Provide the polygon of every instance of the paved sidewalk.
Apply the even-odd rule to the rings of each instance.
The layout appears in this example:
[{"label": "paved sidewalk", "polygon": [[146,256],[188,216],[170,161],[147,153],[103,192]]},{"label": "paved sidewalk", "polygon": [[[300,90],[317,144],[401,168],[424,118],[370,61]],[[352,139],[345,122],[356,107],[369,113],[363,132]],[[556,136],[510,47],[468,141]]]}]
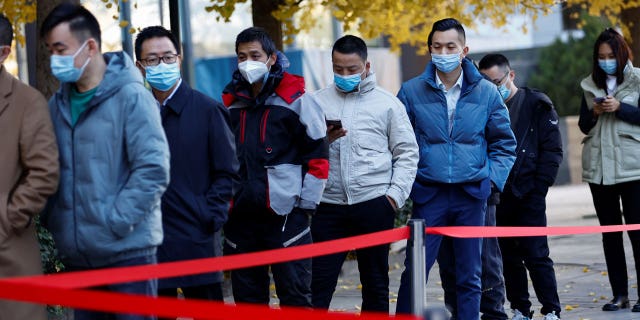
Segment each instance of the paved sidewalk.
[{"label": "paved sidewalk", "polygon": [[[615,312],[601,312],[602,305],[611,299],[611,290],[607,278],[600,234],[580,235],[554,236],[549,238],[551,254],[555,264],[560,299],[563,307],[562,318],[572,320],[619,320],[640,319],[640,313],[633,313],[626,309]],[[555,226],[598,225],[588,186],[579,185],[552,187],[548,195],[548,225]],[[358,273],[355,261],[347,261],[344,265],[339,283],[331,305],[331,310],[354,312],[359,311],[361,300]],[[391,311],[395,310],[395,300],[404,258],[404,251],[390,254],[390,293]],[[436,265],[430,272],[427,290],[427,305],[432,306],[443,306],[443,297]],[[637,283],[629,240],[625,235],[625,243],[629,270],[630,286],[629,291],[632,304],[637,300]],[[535,293],[530,286],[530,292],[536,313],[535,319],[541,319],[539,313],[540,305],[535,298]]]}]

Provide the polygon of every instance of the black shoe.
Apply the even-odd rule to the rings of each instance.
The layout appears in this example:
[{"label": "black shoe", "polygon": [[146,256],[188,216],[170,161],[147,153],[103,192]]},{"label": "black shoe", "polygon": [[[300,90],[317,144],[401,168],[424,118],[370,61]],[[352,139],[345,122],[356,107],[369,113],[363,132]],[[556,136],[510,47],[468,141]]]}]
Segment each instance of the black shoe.
[{"label": "black shoe", "polygon": [[[627,296],[617,296],[612,299],[609,303],[605,304],[602,308],[603,311],[616,311],[620,309],[628,308],[629,306],[629,300]],[[638,311],[636,312],[640,312],[640,305],[635,304],[638,305]]]},{"label": "black shoe", "polygon": [[640,300],[637,301],[639,302],[635,302],[637,303],[632,307],[631,311],[634,312],[640,312]]}]

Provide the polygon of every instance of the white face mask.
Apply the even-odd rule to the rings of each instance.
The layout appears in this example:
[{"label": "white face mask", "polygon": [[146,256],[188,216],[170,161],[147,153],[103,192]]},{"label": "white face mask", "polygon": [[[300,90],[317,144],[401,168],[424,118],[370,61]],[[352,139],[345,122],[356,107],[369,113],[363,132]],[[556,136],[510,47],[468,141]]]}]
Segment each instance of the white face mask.
[{"label": "white face mask", "polygon": [[268,69],[267,64],[270,58],[264,63],[259,61],[247,60],[238,64],[238,69],[243,77],[251,84],[256,82],[265,78],[265,76],[269,71],[269,67]]}]

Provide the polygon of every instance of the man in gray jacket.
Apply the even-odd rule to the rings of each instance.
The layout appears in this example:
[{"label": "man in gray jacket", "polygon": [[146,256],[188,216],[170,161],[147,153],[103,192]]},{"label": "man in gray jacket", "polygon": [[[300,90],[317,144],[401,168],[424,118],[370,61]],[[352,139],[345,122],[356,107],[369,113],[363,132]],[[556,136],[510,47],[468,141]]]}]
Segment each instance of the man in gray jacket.
[{"label": "man in gray jacket", "polygon": [[[151,93],[144,87],[141,75],[125,52],[101,53],[101,38],[99,25],[95,17],[81,5],[61,4],[52,10],[43,22],[41,34],[51,55],[51,70],[62,86],[49,102],[51,116],[58,141],[61,167],[59,191],[50,201],[45,222],[54,238],[63,262],[69,270],[85,270],[99,268],[129,266],[155,263],[157,246],[161,244],[163,235],[160,207],[160,198],[169,182],[169,152],[157,105]],[[110,285],[104,289],[117,292],[155,296],[157,292],[157,280],[148,280],[139,282]],[[74,320],[102,319],[98,313],[76,309]],[[108,319],[156,319],[152,317],[131,315],[119,315]]]},{"label": "man in gray jacket", "polygon": [[[330,144],[329,158],[330,168],[327,186],[312,223],[312,236],[315,242],[325,241],[385,230],[393,228],[396,210],[403,206],[408,196],[416,174],[418,158],[418,148],[414,134],[403,104],[393,95],[376,85],[376,78],[367,59],[367,47],[363,40],[355,36],[347,35],[337,40],[333,46],[332,57],[334,76],[334,84],[316,93],[315,97],[326,114]],[[389,311],[388,244],[356,250],[362,286],[362,311]],[[313,258],[312,289],[314,307],[328,309],[346,252]]]}]

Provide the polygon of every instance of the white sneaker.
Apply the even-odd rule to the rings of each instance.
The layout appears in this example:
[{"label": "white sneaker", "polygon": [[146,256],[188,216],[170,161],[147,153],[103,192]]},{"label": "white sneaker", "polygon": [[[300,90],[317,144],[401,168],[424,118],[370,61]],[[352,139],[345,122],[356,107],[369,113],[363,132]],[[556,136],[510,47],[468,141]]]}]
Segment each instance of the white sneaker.
[{"label": "white sneaker", "polygon": [[[512,320],[531,320],[530,318],[523,315],[520,311],[516,309],[517,310],[513,310],[514,314]],[[544,319],[546,320],[546,318]]]},{"label": "white sneaker", "polygon": [[554,311],[551,313],[546,314],[543,318],[543,320],[557,320],[561,319],[555,314],[555,311]]}]

